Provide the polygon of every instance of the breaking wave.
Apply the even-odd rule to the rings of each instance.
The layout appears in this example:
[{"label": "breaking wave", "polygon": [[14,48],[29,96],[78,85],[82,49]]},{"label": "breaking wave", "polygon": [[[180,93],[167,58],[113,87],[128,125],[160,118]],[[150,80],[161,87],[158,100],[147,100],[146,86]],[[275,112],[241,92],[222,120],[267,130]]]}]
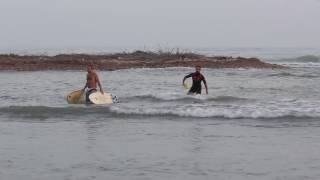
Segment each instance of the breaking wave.
[{"label": "breaking wave", "polygon": [[277,119],[286,118],[293,119],[297,118],[301,119],[320,118],[320,110],[316,108],[302,109],[300,110],[296,108],[288,109],[263,108],[263,107],[256,108],[240,107],[220,107],[194,106],[190,105],[190,106],[170,108],[146,108],[140,107],[132,108],[117,106],[80,106],[58,107],[36,106],[18,106],[0,107],[0,117],[18,118],[27,119],[38,119],[61,118],[66,119],[71,118],[84,119],[92,117],[97,118],[133,118],[154,117],[164,117],[162,118],[170,117],[193,118],[225,119]]},{"label": "breaking wave", "polygon": [[305,78],[316,78],[320,77],[320,74],[316,73],[318,74],[314,73],[299,73],[301,74],[297,73],[283,72],[280,72],[275,74],[271,74],[268,76],[273,77],[290,77]]},{"label": "breaking wave", "polygon": [[280,61],[286,62],[290,62],[305,63],[319,63],[320,61],[320,56],[312,55],[304,55],[306,56],[302,56],[294,58],[288,58],[280,59]]},{"label": "breaking wave", "polygon": [[223,96],[211,97],[199,95],[192,96],[188,96],[179,94],[176,95],[172,94],[168,95],[166,94],[150,95],[152,94],[148,95],[142,95],[129,97],[123,98],[120,100],[123,102],[142,101],[157,102],[171,102],[169,101],[176,102],[186,103],[195,102],[228,102],[247,101],[252,101],[253,99],[244,98],[240,97],[228,96]]}]

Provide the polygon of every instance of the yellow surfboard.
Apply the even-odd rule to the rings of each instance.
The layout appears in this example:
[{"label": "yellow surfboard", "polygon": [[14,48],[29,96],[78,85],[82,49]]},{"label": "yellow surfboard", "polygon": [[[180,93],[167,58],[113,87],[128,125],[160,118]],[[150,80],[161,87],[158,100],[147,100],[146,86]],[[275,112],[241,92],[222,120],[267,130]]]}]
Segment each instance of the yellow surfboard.
[{"label": "yellow surfboard", "polygon": [[66,98],[68,103],[71,104],[85,104],[85,92],[82,90],[79,90],[72,92],[69,94],[68,94]]},{"label": "yellow surfboard", "polygon": [[191,87],[192,86],[188,83],[184,83],[183,85],[185,89],[189,90]]}]

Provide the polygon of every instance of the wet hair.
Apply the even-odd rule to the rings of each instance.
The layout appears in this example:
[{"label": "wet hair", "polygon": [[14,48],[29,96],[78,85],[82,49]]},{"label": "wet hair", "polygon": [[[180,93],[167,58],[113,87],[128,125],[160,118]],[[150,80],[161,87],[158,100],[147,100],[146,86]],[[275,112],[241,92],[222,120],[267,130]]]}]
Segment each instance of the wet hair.
[{"label": "wet hair", "polygon": [[94,68],[93,64],[88,64],[87,67],[90,67],[91,69],[95,69]]},{"label": "wet hair", "polygon": [[196,65],[195,68],[201,68],[201,66],[200,65]]}]

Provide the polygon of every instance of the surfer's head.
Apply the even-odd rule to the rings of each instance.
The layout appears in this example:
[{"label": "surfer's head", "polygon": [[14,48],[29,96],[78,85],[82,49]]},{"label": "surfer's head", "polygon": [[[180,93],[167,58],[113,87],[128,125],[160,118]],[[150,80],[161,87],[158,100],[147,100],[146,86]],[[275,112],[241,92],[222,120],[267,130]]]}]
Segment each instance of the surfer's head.
[{"label": "surfer's head", "polygon": [[195,66],[195,69],[197,73],[200,73],[201,69],[201,67],[202,66],[199,65]]},{"label": "surfer's head", "polygon": [[94,70],[94,66],[92,64],[88,64],[87,67],[87,72],[92,72]]}]

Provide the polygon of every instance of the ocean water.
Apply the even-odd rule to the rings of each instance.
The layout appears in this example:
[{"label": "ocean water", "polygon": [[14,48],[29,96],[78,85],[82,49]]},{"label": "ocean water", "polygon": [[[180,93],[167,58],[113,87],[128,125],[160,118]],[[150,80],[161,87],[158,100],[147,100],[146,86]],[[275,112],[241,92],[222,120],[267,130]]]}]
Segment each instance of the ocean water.
[{"label": "ocean water", "polygon": [[[156,179],[191,180],[196,179],[239,180],[272,179],[287,180],[318,179],[320,175],[320,63],[317,52],[302,50],[295,54],[283,56],[267,49],[258,51],[254,49],[246,51],[242,49],[234,52],[248,52],[253,53],[269,62],[287,65],[288,69],[269,70],[247,69],[203,69],[209,88],[209,95],[186,96],[186,91],[182,86],[182,78],[194,69],[190,68],[136,69],[98,72],[105,90],[118,96],[119,103],[105,106],[85,105],[68,105],[65,100],[67,93],[84,87],[86,71],[48,71],[24,72],[0,71],[0,179],[11,180],[28,179],[32,180],[81,179]],[[211,54],[219,54],[218,51],[212,51]],[[290,54],[290,50],[281,54]]]}]

